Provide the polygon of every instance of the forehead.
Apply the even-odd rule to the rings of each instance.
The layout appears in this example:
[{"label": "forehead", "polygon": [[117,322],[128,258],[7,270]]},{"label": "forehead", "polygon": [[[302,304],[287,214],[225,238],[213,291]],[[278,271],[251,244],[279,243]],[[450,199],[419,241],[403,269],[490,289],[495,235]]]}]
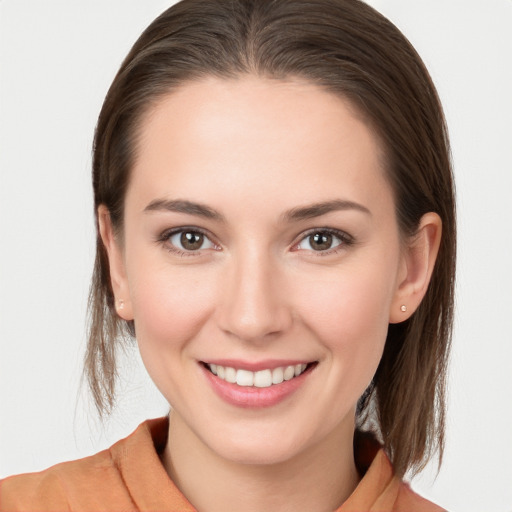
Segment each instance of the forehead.
[{"label": "forehead", "polygon": [[197,200],[210,201],[209,192],[221,188],[221,196],[245,196],[249,199],[258,194],[272,195],[284,202],[311,202],[312,195],[326,196],[336,185],[342,194],[352,195],[354,200],[362,201],[371,184],[377,187],[386,187],[378,138],[367,125],[350,102],[308,82],[296,80],[273,80],[249,76],[228,80],[213,78],[186,84],[162,98],[146,113],[141,122],[139,144],[130,187],[151,200],[155,194],[195,194]]}]

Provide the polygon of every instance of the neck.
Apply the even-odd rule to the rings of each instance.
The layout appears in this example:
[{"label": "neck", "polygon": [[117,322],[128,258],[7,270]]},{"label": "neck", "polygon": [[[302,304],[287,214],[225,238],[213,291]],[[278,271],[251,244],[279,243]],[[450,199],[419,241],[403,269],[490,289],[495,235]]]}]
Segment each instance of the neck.
[{"label": "neck", "polygon": [[178,414],[172,412],[169,428],[169,438],[163,457],[163,465],[173,481],[196,509],[206,512],[224,512],[228,510],[243,510],[247,512],[270,510],[277,512],[292,511],[296,512],[305,511],[332,512],[344,502],[356,487],[359,479],[355,466],[353,454],[353,426],[343,426],[332,432],[318,444],[283,462],[268,464],[244,464],[225,459],[207,447],[187,426]]}]

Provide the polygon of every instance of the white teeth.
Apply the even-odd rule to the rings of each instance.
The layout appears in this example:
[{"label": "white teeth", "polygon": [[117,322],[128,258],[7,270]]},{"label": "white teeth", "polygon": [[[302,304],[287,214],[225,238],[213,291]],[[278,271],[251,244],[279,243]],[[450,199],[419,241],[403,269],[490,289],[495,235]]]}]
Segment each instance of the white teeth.
[{"label": "white teeth", "polygon": [[272,373],[270,369],[266,369],[268,370],[264,370],[255,372],[254,377],[254,386],[262,388],[266,387],[270,387],[272,384]]},{"label": "white teeth", "polygon": [[277,367],[279,368],[275,368],[272,372],[272,384],[279,384],[283,382],[284,378],[284,371],[282,367]]},{"label": "white teeth", "polygon": [[252,387],[265,388],[273,385],[280,384],[293,378],[298,376],[305,371],[307,364],[290,365],[285,367],[279,367],[272,369],[261,370],[256,372],[240,369],[236,369],[232,367],[225,367],[213,364],[207,364],[212,373],[216,375],[223,380],[230,383],[235,383],[240,386],[247,387]]},{"label": "white teeth", "polygon": [[239,369],[236,374],[236,383],[240,386],[248,387],[249,386],[253,386],[254,382],[254,372],[249,371],[245,370]]},{"label": "white teeth", "polygon": [[284,379],[285,381],[290,380],[295,376],[295,370],[294,366],[287,366],[284,371]]},{"label": "white teeth", "polygon": [[225,370],[225,380],[230,383],[235,383],[237,379],[237,372],[234,368],[230,367],[226,367]]}]

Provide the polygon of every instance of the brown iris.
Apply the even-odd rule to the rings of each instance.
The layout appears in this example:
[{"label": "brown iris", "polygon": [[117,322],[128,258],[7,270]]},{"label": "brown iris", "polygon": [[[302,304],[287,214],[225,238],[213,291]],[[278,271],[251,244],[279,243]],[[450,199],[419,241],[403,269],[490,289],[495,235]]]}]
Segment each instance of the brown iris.
[{"label": "brown iris", "polygon": [[196,232],[189,231],[181,233],[180,242],[184,249],[192,251],[200,249],[203,244],[204,240],[204,235],[200,233]]},{"label": "brown iris", "polygon": [[319,251],[330,249],[332,247],[333,237],[330,233],[319,232],[310,236],[309,238],[311,249]]}]

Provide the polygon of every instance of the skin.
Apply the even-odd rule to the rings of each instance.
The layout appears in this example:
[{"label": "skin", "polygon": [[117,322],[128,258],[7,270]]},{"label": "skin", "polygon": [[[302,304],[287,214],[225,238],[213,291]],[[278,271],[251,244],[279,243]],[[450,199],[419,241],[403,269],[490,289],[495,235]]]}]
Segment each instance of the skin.
[{"label": "skin", "polygon": [[[398,230],[392,191],[385,175],[379,140],[348,102],[306,82],[269,80],[249,76],[233,80],[208,79],[182,86],[158,102],[142,121],[138,152],[126,198],[123,244],[114,236],[107,209],[99,207],[100,231],[108,252],[115,297],[125,302],[119,316],[135,322],[140,352],[151,377],[172,406],[169,439],[162,461],[170,476],[195,507],[203,511],[254,510],[332,511],[350,495],[359,479],[355,469],[352,446],[356,403],[372,378],[381,357],[389,323],[402,321],[415,311],[426,290],[439,245],[441,222],[433,212],[423,216],[417,236],[404,242]],[[201,361],[230,357],[243,360],[292,359],[317,363],[298,389],[279,404],[260,409],[244,408],[227,403],[208,384]],[[198,202],[217,212],[221,219],[162,209],[163,200]],[[167,230],[180,227],[195,228],[208,236],[199,251],[180,247],[180,235],[170,238]],[[289,213],[316,203],[350,201],[350,206],[299,219]],[[329,249],[312,245],[311,233],[325,233],[326,228],[339,231]]]}]

